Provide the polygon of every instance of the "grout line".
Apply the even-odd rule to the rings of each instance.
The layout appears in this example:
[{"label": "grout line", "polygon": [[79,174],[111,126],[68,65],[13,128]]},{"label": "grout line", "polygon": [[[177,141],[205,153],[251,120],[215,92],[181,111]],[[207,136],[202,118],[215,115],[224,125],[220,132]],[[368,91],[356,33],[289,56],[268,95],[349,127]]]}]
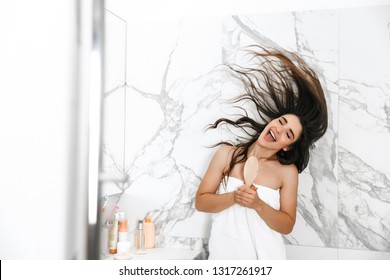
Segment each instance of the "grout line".
[{"label": "grout line", "polygon": [[125,20],[116,14],[111,11],[107,9],[104,10],[107,12],[108,12],[119,19],[125,22],[127,21]]},{"label": "grout line", "polygon": [[336,168],[337,172],[337,207],[336,205],[337,213],[337,217],[336,215],[337,223],[337,255],[337,259],[341,259],[339,257],[340,244],[339,239],[340,228],[339,219],[339,194],[340,196],[339,189],[339,167],[340,163],[339,152],[340,128],[339,129],[340,120],[340,106],[339,102],[340,98],[340,51],[341,29],[341,10],[339,10],[338,13],[338,84],[337,93],[338,91],[337,98],[337,145],[336,147],[337,151],[336,156],[337,154],[337,161],[336,159],[337,164]]},{"label": "grout line", "polygon": [[[124,57],[125,55],[124,79],[124,106],[124,125],[123,129],[124,133],[123,154],[123,159],[122,172],[125,173],[126,155],[126,136],[127,116],[127,109],[126,111],[127,103],[127,88],[126,84],[127,76],[127,22],[125,20],[125,50]],[[124,184],[126,183],[123,183],[123,191],[124,189]]]}]

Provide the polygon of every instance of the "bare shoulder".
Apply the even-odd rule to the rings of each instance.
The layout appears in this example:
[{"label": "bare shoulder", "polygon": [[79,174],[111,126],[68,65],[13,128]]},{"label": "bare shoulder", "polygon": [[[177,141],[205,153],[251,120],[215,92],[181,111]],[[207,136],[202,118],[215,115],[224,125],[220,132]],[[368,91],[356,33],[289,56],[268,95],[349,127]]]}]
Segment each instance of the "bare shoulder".
[{"label": "bare shoulder", "polygon": [[214,156],[216,159],[221,160],[225,162],[230,159],[231,159],[233,152],[235,149],[235,147],[233,146],[225,145],[221,145],[216,152]]},{"label": "bare shoulder", "polygon": [[281,169],[283,173],[284,174],[288,176],[293,176],[298,175],[298,170],[296,166],[294,165],[296,164],[289,164],[287,165],[281,165],[282,167]]},{"label": "bare shoulder", "polygon": [[235,149],[235,147],[233,146],[225,145],[221,145],[215,153],[212,160],[220,169],[226,171],[227,168],[232,157],[233,152]]},{"label": "bare shoulder", "polygon": [[296,185],[298,184],[298,171],[297,167],[293,164],[288,164],[290,165],[281,165],[281,173],[283,180],[283,186]]}]

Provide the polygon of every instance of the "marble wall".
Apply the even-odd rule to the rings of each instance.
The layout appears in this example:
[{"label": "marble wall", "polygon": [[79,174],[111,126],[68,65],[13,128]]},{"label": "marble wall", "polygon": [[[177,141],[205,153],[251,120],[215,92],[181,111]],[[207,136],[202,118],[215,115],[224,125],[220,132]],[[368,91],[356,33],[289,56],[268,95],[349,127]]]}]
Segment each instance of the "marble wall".
[{"label": "marble wall", "polygon": [[120,198],[119,205],[127,213],[131,228],[135,229],[136,221],[148,215],[156,222],[159,247],[207,248],[210,225],[210,215],[194,210],[194,195],[215,149],[207,147],[228,137],[228,132],[223,130],[205,131],[205,127],[219,117],[232,113],[231,108],[224,101],[241,90],[219,64],[242,62],[241,48],[254,43],[272,47],[280,47],[297,52],[315,69],[324,87],[329,109],[329,127],[325,136],[317,142],[307,169],[300,175],[297,222],[293,232],[285,237],[285,243],[294,246],[390,252],[390,166],[387,162],[390,155],[386,145],[390,140],[390,6],[366,8],[249,15],[243,16],[146,20],[122,20],[107,10],[106,87],[105,100],[104,167],[105,171],[126,172],[130,177],[126,183],[106,184],[104,193]]}]

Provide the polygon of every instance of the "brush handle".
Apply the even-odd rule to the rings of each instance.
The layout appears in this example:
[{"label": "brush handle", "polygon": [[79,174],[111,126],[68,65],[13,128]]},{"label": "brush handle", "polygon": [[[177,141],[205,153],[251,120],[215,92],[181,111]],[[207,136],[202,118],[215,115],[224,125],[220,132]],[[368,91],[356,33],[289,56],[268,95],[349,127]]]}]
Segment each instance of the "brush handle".
[{"label": "brush handle", "polygon": [[259,167],[258,164],[258,159],[254,156],[250,156],[245,163],[244,168],[244,183],[246,187],[250,187],[253,183],[257,175]]}]

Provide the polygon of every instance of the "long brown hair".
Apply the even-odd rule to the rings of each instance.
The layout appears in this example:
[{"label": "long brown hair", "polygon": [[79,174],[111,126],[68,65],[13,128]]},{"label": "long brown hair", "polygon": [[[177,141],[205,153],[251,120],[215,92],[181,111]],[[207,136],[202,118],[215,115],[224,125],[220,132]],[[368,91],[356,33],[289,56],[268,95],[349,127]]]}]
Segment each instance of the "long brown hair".
[{"label": "long brown hair", "polygon": [[238,119],[232,120],[225,118],[220,118],[208,128],[216,128],[222,124],[231,125],[242,130],[247,137],[240,137],[241,142],[233,144],[227,141],[222,141],[213,146],[225,144],[235,146],[229,168],[223,176],[229,176],[235,164],[245,162],[247,158],[249,149],[270,121],[286,114],[295,114],[299,119],[303,130],[297,141],[293,143],[288,151],[281,150],[275,155],[281,164],[295,164],[300,174],[307,166],[309,161],[309,150],[314,147],[314,143],[326,133],[328,122],[327,105],[322,87],[316,73],[296,54],[292,52],[267,49],[261,46],[249,46],[247,51],[254,63],[252,67],[243,67],[235,64],[226,66],[244,86],[244,92],[232,101],[234,102],[249,101],[254,104],[260,121],[255,120],[248,115],[246,109],[242,108],[244,114],[240,115]]}]

